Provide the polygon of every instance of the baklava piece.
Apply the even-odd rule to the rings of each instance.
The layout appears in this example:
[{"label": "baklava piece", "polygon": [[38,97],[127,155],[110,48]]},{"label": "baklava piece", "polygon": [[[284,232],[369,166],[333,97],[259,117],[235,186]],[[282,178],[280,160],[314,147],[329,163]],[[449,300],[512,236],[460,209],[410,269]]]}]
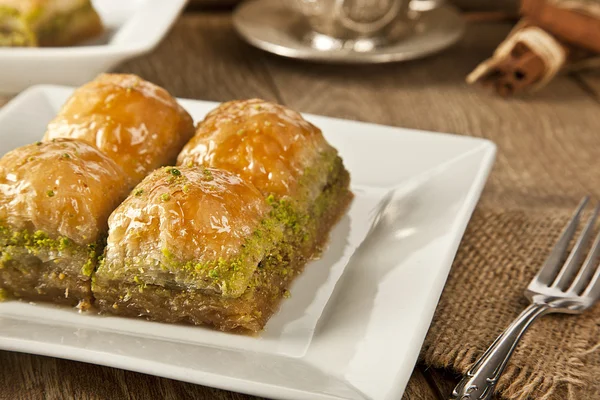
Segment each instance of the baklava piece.
[{"label": "baklava piece", "polygon": [[19,47],[44,46],[68,46],[99,35],[103,30],[102,23],[90,0],[0,0],[0,46]]},{"label": "baklava piece", "polygon": [[284,228],[271,214],[271,208],[257,189],[234,174],[218,169],[187,167],[165,167],[155,171],[142,181],[109,218],[109,234],[104,258],[94,276],[93,289],[97,307],[104,311],[125,316],[143,316],[149,319],[167,322],[187,322],[212,325],[222,330],[260,330],[273,312],[273,299],[282,296],[281,274],[263,263],[281,240]]},{"label": "baklava piece", "polygon": [[291,271],[291,275],[297,274],[308,260],[319,253],[328,236],[330,229],[344,213],[352,197],[349,187],[350,176],[336,150],[325,140],[320,129],[307,121],[298,113],[283,106],[257,99],[224,103],[207,115],[198,126],[195,137],[186,145],[178,157],[179,165],[202,165],[231,171],[255,185],[277,211],[279,217],[287,226],[285,241],[289,249],[281,248],[283,262],[278,262],[283,271]]},{"label": "baklava piece", "polygon": [[91,297],[91,276],[96,264],[97,256],[107,232],[107,220],[110,214],[127,194],[128,179],[119,166],[91,145],[73,140],[64,139],[47,142],[40,142],[13,150],[0,158],[0,288],[3,293],[18,298],[65,303],[82,307],[89,305]]},{"label": "baklava piece", "polygon": [[143,179],[148,173],[161,166],[174,164],[178,153],[185,144],[194,134],[193,120],[190,116],[167,91],[134,75],[122,74],[102,74],[93,81],[77,89],[48,127],[44,140],[67,137],[81,140],[94,145],[111,158],[137,183]]},{"label": "baklava piece", "polygon": [[111,216],[108,241],[104,260],[95,274],[93,289],[97,306],[103,311],[126,316],[142,316],[152,320],[212,325],[220,330],[261,331],[278,306],[294,277],[300,273],[307,261],[320,252],[331,228],[345,211],[352,197],[349,187],[349,175],[337,153],[325,140],[319,130],[296,113],[285,108],[258,100],[226,103],[213,112],[199,125],[197,134],[180,155],[180,166],[157,170],[143,181]]}]

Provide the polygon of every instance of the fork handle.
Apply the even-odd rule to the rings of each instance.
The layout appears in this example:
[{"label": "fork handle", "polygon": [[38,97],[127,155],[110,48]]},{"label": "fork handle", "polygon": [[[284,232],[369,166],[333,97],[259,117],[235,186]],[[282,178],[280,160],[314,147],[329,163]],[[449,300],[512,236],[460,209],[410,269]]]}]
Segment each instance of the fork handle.
[{"label": "fork handle", "polygon": [[532,304],[523,311],[493,343],[477,361],[455,388],[452,394],[452,399],[463,400],[487,400],[492,398],[498,380],[505,368],[518,342],[526,330],[537,317],[549,312],[550,308],[548,306],[540,304]]}]

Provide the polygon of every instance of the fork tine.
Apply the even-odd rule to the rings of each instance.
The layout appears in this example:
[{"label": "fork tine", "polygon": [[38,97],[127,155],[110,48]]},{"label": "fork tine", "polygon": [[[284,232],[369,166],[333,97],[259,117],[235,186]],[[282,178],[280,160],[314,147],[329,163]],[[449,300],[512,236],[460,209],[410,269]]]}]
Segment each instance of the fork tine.
[{"label": "fork tine", "polygon": [[591,298],[593,302],[597,301],[600,297],[600,267],[597,262],[594,264],[596,268],[594,275],[588,286],[582,294],[583,297],[587,297]]},{"label": "fork tine", "polygon": [[[600,256],[600,234],[599,232],[594,240],[590,251],[579,272],[575,278],[569,290],[575,293],[580,293],[586,286],[586,284],[590,279],[596,270],[598,257]],[[600,203],[597,207],[600,207]]]},{"label": "fork tine", "polygon": [[593,232],[593,229],[600,210],[600,205],[597,205],[594,210],[585,227],[579,236],[568,258],[555,279],[553,286],[563,290],[567,288],[573,276],[581,267],[581,260],[585,253],[585,248]]},{"label": "fork tine", "polygon": [[581,213],[589,201],[589,196],[585,196],[582,200],[572,218],[564,229],[560,237],[547,259],[538,273],[533,280],[545,285],[549,285],[553,281],[562,258],[566,252],[568,245],[576,231]]}]

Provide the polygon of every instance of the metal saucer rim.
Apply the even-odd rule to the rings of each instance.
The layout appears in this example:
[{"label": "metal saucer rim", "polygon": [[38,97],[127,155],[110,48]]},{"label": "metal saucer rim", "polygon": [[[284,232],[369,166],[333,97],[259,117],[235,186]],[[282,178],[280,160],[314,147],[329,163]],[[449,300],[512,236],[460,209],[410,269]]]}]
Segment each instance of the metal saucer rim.
[{"label": "metal saucer rim", "polygon": [[[446,35],[446,40],[440,41],[424,49],[381,52],[390,49],[405,47],[406,43],[410,43],[411,36],[395,45],[383,48],[376,52],[358,52],[349,50],[319,51],[298,41],[299,47],[295,48],[284,46],[274,41],[268,41],[248,33],[244,27],[245,20],[251,7],[273,7],[275,3],[268,0],[255,0],[241,3],[233,12],[233,25],[238,34],[247,42],[253,46],[269,53],[284,57],[289,59],[293,59],[333,64],[379,64],[408,61],[425,57],[439,52],[457,43],[463,36],[466,24],[456,7],[446,4],[437,9],[445,11],[454,17],[457,23],[452,31]],[[427,12],[423,14],[423,19],[428,17]],[[437,31],[431,31],[429,35]],[[426,33],[420,37],[426,37]]]}]

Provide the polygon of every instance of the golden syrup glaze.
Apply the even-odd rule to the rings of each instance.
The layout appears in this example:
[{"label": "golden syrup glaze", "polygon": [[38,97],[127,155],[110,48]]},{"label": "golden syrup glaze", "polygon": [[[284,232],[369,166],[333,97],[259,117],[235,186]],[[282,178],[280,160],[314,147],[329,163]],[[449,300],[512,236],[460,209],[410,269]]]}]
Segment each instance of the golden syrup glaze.
[{"label": "golden syrup glaze", "polygon": [[56,118],[49,125],[43,140],[66,137],[78,139],[94,145],[120,165],[125,172],[132,177],[134,182],[138,182],[151,171],[161,166],[173,164],[178,152],[194,133],[193,121],[190,116],[167,91],[134,75],[120,74],[102,74],[93,81],[79,88],[75,92],[62,108]]},{"label": "golden syrup glaze", "polygon": [[[163,167],[148,175],[131,193],[109,218],[109,233],[104,261],[97,273],[97,279],[132,279],[133,275],[147,284],[175,283],[184,286],[204,289],[214,286],[215,291],[221,291],[227,294],[233,290],[238,295],[245,291],[247,281],[263,254],[258,254],[247,260],[250,264],[241,266],[238,276],[229,271],[230,262],[237,257],[269,212],[270,208],[261,193],[253,186],[230,172],[211,168],[189,167]],[[239,287],[222,288],[223,282],[234,286],[239,282]]]},{"label": "golden syrup glaze", "polygon": [[51,237],[66,236],[81,245],[95,243],[107,230],[107,219],[112,211],[126,195],[129,179],[117,164],[93,146],[72,139],[57,139],[47,142],[40,142],[22,147],[9,152],[0,159],[0,224],[7,224],[14,230],[43,231]]},{"label": "golden syrup glaze", "polygon": [[203,165],[232,171],[253,184],[265,195],[272,194],[279,196],[294,196],[298,188],[298,182],[307,168],[314,164],[323,151],[335,151],[325,140],[320,129],[308,122],[298,113],[283,106],[258,99],[226,102],[208,114],[204,120],[198,124],[196,134],[184,148],[178,157],[178,165]]}]

